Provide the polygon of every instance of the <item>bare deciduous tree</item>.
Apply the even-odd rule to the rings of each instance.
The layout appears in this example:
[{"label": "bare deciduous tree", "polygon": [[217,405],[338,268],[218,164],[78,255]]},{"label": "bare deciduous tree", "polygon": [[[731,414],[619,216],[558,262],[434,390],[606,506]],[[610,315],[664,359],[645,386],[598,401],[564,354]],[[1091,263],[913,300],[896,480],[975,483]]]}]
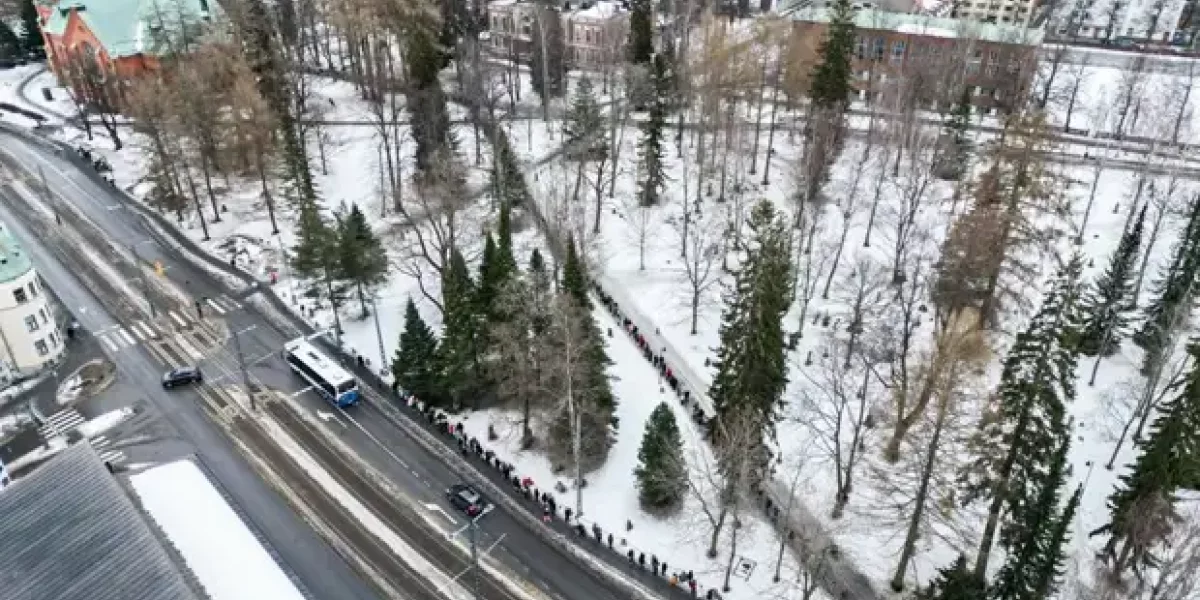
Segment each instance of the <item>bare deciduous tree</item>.
[{"label": "bare deciduous tree", "polygon": [[721,264],[725,256],[728,225],[721,212],[715,207],[711,207],[707,210],[694,213],[691,217],[691,225],[685,232],[679,219],[674,220],[673,224],[677,234],[681,236],[681,243],[686,246],[685,256],[681,259],[683,279],[688,283],[687,303],[690,310],[690,335],[698,334],[698,315],[700,308],[708,303],[712,287],[717,283]]}]

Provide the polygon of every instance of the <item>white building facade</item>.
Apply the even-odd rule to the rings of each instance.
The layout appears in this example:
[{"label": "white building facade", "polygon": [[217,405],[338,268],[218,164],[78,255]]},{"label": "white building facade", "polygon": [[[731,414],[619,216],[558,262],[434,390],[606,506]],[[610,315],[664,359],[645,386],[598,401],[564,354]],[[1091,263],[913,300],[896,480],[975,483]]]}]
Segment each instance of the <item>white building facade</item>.
[{"label": "white building facade", "polygon": [[29,256],[0,223],[0,379],[12,378],[17,375],[34,373],[59,360],[65,352],[65,340],[59,328],[49,298]]},{"label": "white building facade", "polygon": [[1062,4],[1054,14],[1052,27],[1059,36],[1074,38],[1085,38],[1109,42],[1125,40],[1163,44],[1180,43],[1176,38],[1186,4],[1186,0],[1071,0]]}]

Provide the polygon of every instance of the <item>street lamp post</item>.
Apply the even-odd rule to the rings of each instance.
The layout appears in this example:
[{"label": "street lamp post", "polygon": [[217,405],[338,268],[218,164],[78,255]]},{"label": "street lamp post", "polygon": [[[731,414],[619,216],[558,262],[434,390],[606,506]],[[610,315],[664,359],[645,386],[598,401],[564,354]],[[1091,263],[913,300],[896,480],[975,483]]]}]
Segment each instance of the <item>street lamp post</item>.
[{"label": "street lamp post", "polygon": [[252,391],[248,373],[245,362],[244,356],[240,342],[240,338],[239,333],[236,328],[230,327],[231,331],[239,367],[245,392],[249,400],[251,410],[256,412],[256,402]]},{"label": "street lamp post", "polygon": [[387,357],[379,317],[376,298],[373,295],[370,300],[372,310],[374,318],[374,325],[377,337],[380,360],[380,374],[385,373],[387,366]]}]

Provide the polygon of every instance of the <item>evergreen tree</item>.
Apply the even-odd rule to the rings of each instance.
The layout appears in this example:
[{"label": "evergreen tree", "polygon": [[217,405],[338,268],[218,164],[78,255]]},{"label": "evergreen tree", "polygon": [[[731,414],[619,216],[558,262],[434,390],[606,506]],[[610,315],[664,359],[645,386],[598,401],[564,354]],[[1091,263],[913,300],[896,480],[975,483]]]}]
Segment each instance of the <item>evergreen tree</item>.
[{"label": "evergreen tree", "polygon": [[654,52],[653,42],[654,34],[654,17],[653,0],[634,0],[630,1],[628,58],[633,64],[644,64],[649,63]]},{"label": "evergreen tree", "polygon": [[663,161],[663,131],[667,115],[667,99],[670,92],[665,58],[656,54],[651,63],[651,76],[655,94],[649,109],[648,119],[640,124],[641,136],[639,143],[641,180],[638,193],[640,206],[652,206],[658,203],[665,181]]},{"label": "evergreen tree", "polygon": [[1192,301],[1195,296],[1193,288],[1200,269],[1200,201],[1192,205],[1190,217],[1174,248],[1172,260],[1155,287],[1154,298],[1147,306],[1143,313],[1145,319],[1142,327],[1132,337],[1133,342],[1145,351],[1143,371],[1150,372],[1153,366],[1160,363],[1174,336],[1187,322],[1192,310]]},{"label": "evergreen tree", "polygon": [[340,220],[337,241],[340,276],[352,282],[355,286],[364,319],[368,313],[366,299],[368,290],[386,281],[388,262],[386,252],[379,238],[374,234],[363,213],[357,205],[353,204],[345,217]]},{"label": "evergreen tree", "polygon": [[1106,269],[1090,288],[1081,303],[1081,309],[1084,319],[1079,339],[1080,352],[1090,356],[1098,354],[1111,355],[1116,351],[1129,325],[1129,317],[1134,307],[1133,288],[1133,278],[1140,249],[1146,208],[1143,207],[1132,227],[1125,232]]},{"label": "evergreen tree", "polygon": [[497,246],[498,258],[504,269],[510,276],[517,273],[518,269],[513,248],[511,217],[511,203],[501,200],[497,229]]},{"label": "evergreen tree", "polygon": [[577,305],[585,310],[590,311],[592,304],[588,293],[589,287],[585,268],[578,254],[573,240],[568,240],[566,251],[566,256],[563,263],[562,284],[563,292],[569,294]]},{"label": "evergreen tree", "polygon": [[20,5],[20,15],[23,31],[24,49],[28,52],[34,53],[39,56],[44,56],[44,41],[40,27],[40,18],[33,0],[21,0]]},{"label": "evergreen tree", "polygon": [[810,87],[810,97],[813,105],[820,108],[841,110],[848,103],[852,89],[852,59],[856,40],[855,9],[849,0],[834,0],[831,6],[832,12],[827,30],[819,52],[821,58],[812,76]]},{"label": "evergreen tree", "polygon": [[973,149],[969,134],[972,106],[971,102],[970,87],[964,85],[962,93],[945,125],[940,142],[940,152],[937,160],[939,176],[946,179],[957,179],[962,176],[970,160]]},{"label": "evergreen tree", "polygon": [[1074,398],[1075,369],[1078,359],[1077,342],[1080,257],[1074,257],[1058,273],[1040,308],[1024,331],[1018,335],[1005,360],[995,404],[987,411],[973,442],[976,458],[966,476],[967,503],[985,496],[990,505],[974,573],[979,577],[986,576],[988,559],[998,528],[1008,538],[1014,535],[1014,520],[1022,517],[1021,509],[1032,501],[1040,479],[1053,463],[1057,451],[1068,443],[1069,433],[1065,418],[1066,404]]},{"label": "evergreen tree", "polygon": [[404,36],[405,64],[408,72],[410,85],[418,89],[424,89],[438,81],[438,75],[443,66],[443,54],[438,47],[438,43],[433,34],[433,27],[423,20],[419,20]]},{"label": "evergreen tree", "polygon": [[667,403],[660,403],[652,412],[646,426],[638,455],[639,463],[634,472],[639,492],[639,502],[644,509],[659,511],[676,507],[683,501],[687,487],[687,472],[682,451],[682,439],[673,413]]},{"label": "evergreen tree", "polygon": [[484,248],[481,261],[479,283],[475,292],[476,311],[483,319],[486,324],[501,318],[504,307],[498,306],[498,294],[513,273],[507,271],[494,238],[490,232],[486,235]]},{"label": "evergreen tree", "polygon": [[1169,536],[1179,519],[1175,506],[1179,489],[1200,489],[1200,365],[1200,345],[1192,344],[1187,349],[1192,361],[1192,368],[1186,379],[1175,386],[1177,395],[1163,403],[1147,437],[1137,445],[1141,451],[1130,472],[1121,476],[1119,485],[1108,501],[1111,515],[1109,523],[1090,535],[1106,534],[1110,536],[1105,548],[1105,556],[1113,562],[1113,570],[1119,577],[1130,565],[1137,569],[1156,566],[1151,550]]},{"label": "evergreen tree", "polygon": [[564,76],[565,43],[559,11],[552,6],[537,6],[532,29],[532,44],[530,54],[530,78],[531,86],[541,99],[544,106],[548,105],[550,99],[562,97],[565,91]]},{"label": "evergreen tree", "polygon": [[415,148],[414,156],[417,169],[424,173],[428,173],[436,160],[449,160],[453,155],[456,145],[452,131],[445,93],[436,78],[430,85],[409,90],[406,95],[406,106],[410,113],[412,132]]},{"label": "evergreen tree", "polygon": [[721,345],[718,351],[715,376],[709,393],[719,422],[714,433],[720,443],[721,423],[739,423],[752,428],[759,439],[748,442],[755,449],[761,449],[764,433],[774,438],[774,424],[783,405],[782,395],[787,382],[787,368],[782,319],[789,306],[790,289],[787,283],[791,269],[787,226],[769,201],[762,200],[752,209],[747,224],[750,231],[745,250],[731,290],[727,297],[720,330]]},{"label": "evergreen tree", "polygon": [[1000,544],[1005,551],[1006,560],[997,573],[989,595],[994,600],[1022,600],[1048,597],[1055,588],[1062,573],[1063,551],[1069,521],[1073,516],[1077,499],[1073,498],[1064,513],[1059,512],[1059,496],[1068,476],[1067,455],[1069,443],[1065,443],[1055,451],[1048,473],[1034,473],[1020,502],[1015,503],[1006,528],[1001,533]]},{"label": "evergreen tree", "polygon": [[296,230],[297,240],[292,249],[292,267],[300,277],[310,279],[324,278],[331,263],[331,259],[335,254],[337,235],[322,214],[319,206],[313,200],[302,200],[299,205]]},{"label": "evergreen tree", "polygon": [[938,571],[937,577],[930,583],[929,587],[918,591],[916,595],[916,600],[981,600],[984,596],[984,583],[968,569],[966,556],[960,555],[953,564]]},{"label": "evergreen tree", "polygon": [[444,396],[441,389],[438,373],[438,343],[433,331],[422,318],[411,297],[406,304],[403,330],[400,336],[399,345],[391,366],[393,376],[400,387],[424,402],[435,405],[442,405]]},{"label": "evergreen tree", "polygon": [[0,19],[0,57],[16,57],[23,54],[23,41],[15,33],[7,23]]},{"label": "evergreen tree", "polygon": [[576,86],[574,96],[565,116],[564,131],[565,142],[569,154],[577,158],[592,158],[597,153],[607,152],[605,122],[604,117],[596,99],[592,83],[588,77],[584,75]]},{"label": "evergreen tree", "polygon": [[481,329],[475,302],[475,288],[465,261],[460,252],[454,249],[442,276],[443,332],[439,355],[441,388],[445,390],[452,407],[462,407],[466,399],[481,385],[478,341]]}]

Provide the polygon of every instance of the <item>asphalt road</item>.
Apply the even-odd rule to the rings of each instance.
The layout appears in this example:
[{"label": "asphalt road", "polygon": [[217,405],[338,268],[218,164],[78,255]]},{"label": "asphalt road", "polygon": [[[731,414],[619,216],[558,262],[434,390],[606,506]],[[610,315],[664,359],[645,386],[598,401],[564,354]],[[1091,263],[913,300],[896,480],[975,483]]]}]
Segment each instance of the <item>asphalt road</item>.
[{"label": "asphalt road", "polygon": [[[195,454],[258,536],[277,557],[299,586],[315,599],[333,598],[372,599],[377,597],[335,552],[322,541],[241,459],[220,432],[203,414],[197,393],[188,389],[166,394],[159,385],[162,369],[142,346],[135,345],[118,352],[106,351],[131,391],[147,399],[158,411],[165,422],[193,445]],[[0,188],[0,216],[30,254],[43,278],[86,330],[99,331],[130,321],[128,315],[116,314],[94,293],[96,284],[79,278],[86,266],[59,251],[50,243],[52,238],[17,212],[20,202],[10,187]],[[64,194],[81,197],[97,193],[80,180],[80,187]],[[13,138],[0,134],[6,149],[17,150],[20,146]]]},{"label": "asphalt road", "polygon": [[[442,516],[451,512],[443,490],[461,480],[454,468],[401,431],[379,405],[387,401],[373,394],[373,400],[330,418],[333,409],[294,377],[278,357],[279,348],[298,332],[277,326],[254,310],[226,310],[220,315],[230,329],[240,331],[241,344],[254,380],[288,395],[315,416],[327,419],[341,442],[405,493],[415,511],[428,510],[421,520],[456,519],[444,529],[460,529],[465,519]],[[187,392],[165,396],[156,388],[160,371],[140,351],[121,357],[117,365],[163,403],[175,403],[171,413],[186,436],[194,440],[220,482],[261,526],[284,562],[318,598],[369,598],[364,585],[332,551],[324,544],[246,468],[195,406],[197,400]],[[47,184],[81,211],[111,239],[133,246],[142,262],[160,260],[166,268],[166,276],[185,296],[174,310],[187,310],[190,298],[222,299],[218,306],[230,307],[229,300],[246,306],[255,292],[251,289],[231,291],[181,257],[176,248],[164,238],[160,240],[137,209],[126,205],[119,193],[96,182],[63,156],[0,130],[0,142],[28,170],[44,174]],[[532,582],[546,595],[564,600],[616,600],[630,595],[555,550],[500,504],[481,521],[479,546],[489,551],[488,557]],[[87,308],[85,326],[95,329],[128,322],[97,307]],[[46,280],[55,288],[71,285],[72,274],[61,268]],[[63,293],[69,303],[85,306],[87,292],[76,282],[76,291]],[[229,365],[232,353],[226,348],[219,359]],[[613,568],[622,568],[623,560],[615,560]],[[205,302],[204,311],[218,310]]]}]

